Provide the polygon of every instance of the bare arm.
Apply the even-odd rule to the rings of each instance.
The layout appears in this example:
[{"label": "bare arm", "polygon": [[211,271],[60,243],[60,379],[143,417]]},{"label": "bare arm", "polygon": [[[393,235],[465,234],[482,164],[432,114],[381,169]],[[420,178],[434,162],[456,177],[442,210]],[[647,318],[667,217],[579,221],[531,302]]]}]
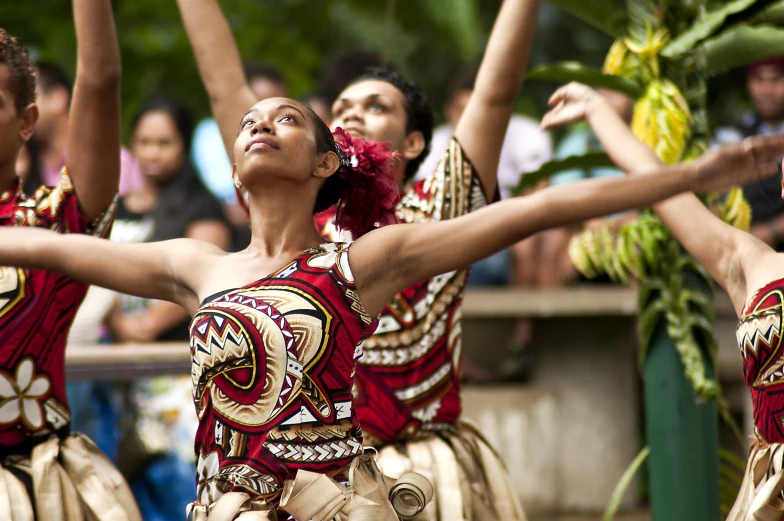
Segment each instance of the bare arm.
[{"label": "bare arm", "polygon": [[82,235],[62,235],[49,230],[28,228],[0,228],[0,265],[39,269],[60,273],[78,281],[103,287],[131,295],[174,302],[194,313],[199,303],[197,286],[200,274],[206,270],[212,255],[224,254],[212,245],[188,239],[183,239],[145,244],[124,244]]},{"label": "bare arm", "polygon": [[505,0],[496,19],[477,77],[473,92],[455,130],[455,135],[475,167],[480,178],[488,201],[494,196],[498,182],[497,177],[499,158],[507,128],[518,94],[523,82],[531,50],[536,23],[539,0]]},{"label": "bare arm", "polygon": [[[749,290],[753,291],[759,286],[757,270],[768,264],[775,252],[757,238],[722,221],[707,208],[692,194],[683,194],[653,206],[655,211],[684,247],[711,275],[729,294],[737,311],[741,313],[747,299]],[[585,117],[607,152],[618,166],[625,171],[638,174],[650,173],[661,168],[662,162],[654,152],[636,137],[622,119],[600,95],[583,85],[571,84],[556,91],[550,102],[556,107],[543,120],[543,126],[550,126]]]},{"label": "bare arm", "polygon": [[228,23],[220,8],[217,0],[177,0],[184,26],[194,52],[202,81],[209,96],[212,112],[216,120],[229,158],[233,163],[233,147],[242,117],[257,101],[246,79],[240,54]]},{"label": "bare arm", "polygon": [[[108,323],[116,339],[123,342],[132,341],[150,342],[158,339],[174,327],[179,325],[189,317],[188,312],[179,305],[161,300],[154,302],[141,313],[123,313],[118,307],[109,315]],[[193,223],[188,227],[185,234],[187,238],[212,244],[223,250],[227,249],[230,245],[230,232],[227,225],[220,221],[212,219],[204,219]]]},{"label": "bare arm", "polygon": [[464,216],[435,223],[394,225],[381,228],[357,240],[351,250],[355,277],[366,308],[371,314],[379,312],[396,292],[420,280],[467,266],[485,257],[540,231],[634,208],[647,206],[688,190],[710,191],[760,179],[784,149],[784,136],[758,137],[742,148],[731,146],[690,163],[659,168],[654,174],[621,178],[599,179],[545,189],[528,196],[505,200]]},{"label": "bare arm", "polygon": [[94,220],[104,213],[110,205],[118,190],[120,171],[120,93],[121,61],[110,0],[73,0],[73,11],[77,40],[77,67],[69,123],[66,165],[74,186],[82,212],[88,220]]}]

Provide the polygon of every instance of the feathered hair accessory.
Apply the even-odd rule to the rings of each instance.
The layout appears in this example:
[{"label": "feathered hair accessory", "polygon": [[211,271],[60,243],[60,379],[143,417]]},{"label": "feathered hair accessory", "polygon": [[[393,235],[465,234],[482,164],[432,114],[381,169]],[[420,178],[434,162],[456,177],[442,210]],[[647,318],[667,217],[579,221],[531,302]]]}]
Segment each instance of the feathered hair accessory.
[{"label": "feathered hair accessory", "polygon": [[399,189],[395,164],[399,157],[397,152],[390,151],[387,143],[372,142],[360,137],[354,137],[339,127],[333,133],[342,166],[335,175],[339,175],[344,182],[340,192],[336,210],[336,223],[338,228],[348,230],[355,239],[377,227],[396,223],[395,208],[400,199]]}]

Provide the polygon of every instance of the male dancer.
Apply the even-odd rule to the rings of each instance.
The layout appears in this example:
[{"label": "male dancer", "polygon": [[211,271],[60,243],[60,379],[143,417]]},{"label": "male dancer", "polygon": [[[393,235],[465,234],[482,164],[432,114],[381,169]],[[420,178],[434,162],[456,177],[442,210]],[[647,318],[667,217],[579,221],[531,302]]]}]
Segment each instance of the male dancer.
[{"label": "male dancer", "polygon": [[[0,267],[0,471],[4,469],[10,502],[0,505],[0,518],[10,507],[13,517],[36,513],[41,520],[89,510],[89,519],[141,519],[127,485],[91,443],[79,435],[68,436],[70,417],[65,388],[65,348],[67,333],[88,286],[60,275],[36,270]],[[80,233],[105,236],[110,228],[120,172],[120,54],[109,0],[72,0],[77,40],[77,74],[70,113],[66,165],[56,187],[42,187],[30,198],[23,193],[14,168],[21,147],[32,136],[37,118],[35,71],[26,50],[4,30],[0,29],[0,206],[0,227],[28,226],[48,228],[63,233]],[[73,465],[57,457],[75,450],[83,457],[92,452],[92,463]],[[88,483],[82,478],[92,472],[98,478]],[[91,468],[98,462],[102,471]]]},{"label": "male dancer", "polygon": [[[357,413],[367,442],[381,449],[381,468],[391,474],[412,469],[429,477],[437,489],[432,519],[449,520],[512,520],[525,518],[497,457],[473,428],[460,421],[461,307],[467,269],[423,281],[398,294],[382,313],[377,333],[364,343],[365,353],[358,366],[355,383]],[[476,87],[455,130],[455,136],[434,174],[412,186],[398,205],[398,218],[405,222],[434,221],[456,217],[484,206],[496,194],[498,161],[506,130],[524,76],[535,29],[538,0],[505,0],[497,19],[477,78]],[[434,118],[429,102],[417,86],[394,73],[375,69],[345,88],[333,105],[333,125],[374,141],[387,142],[400,154],[401,184],[414,176],[429,147]],[[227,151],[232,152],[238,121],[256,101],[243,75],[241,57],[216,0],[177,0]],[[318,220],[327,236],[335,231],[324,218]]]}]

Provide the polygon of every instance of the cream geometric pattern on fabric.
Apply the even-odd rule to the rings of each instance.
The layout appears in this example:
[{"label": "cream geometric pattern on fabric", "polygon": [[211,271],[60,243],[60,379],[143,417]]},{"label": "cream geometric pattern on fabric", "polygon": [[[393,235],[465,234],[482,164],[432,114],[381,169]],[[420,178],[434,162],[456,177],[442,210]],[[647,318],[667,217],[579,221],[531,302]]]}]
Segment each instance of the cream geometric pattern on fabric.
[{"label": "cream geometric pattern on fabric", "polygon": [[356,456],[362,452],[362,445],[353,439],[347,439],[349,440],[315,445],[280,443],[264,443],[265,447],[273,453],[277,458],[289,461],[302,462],[327,461]]}]

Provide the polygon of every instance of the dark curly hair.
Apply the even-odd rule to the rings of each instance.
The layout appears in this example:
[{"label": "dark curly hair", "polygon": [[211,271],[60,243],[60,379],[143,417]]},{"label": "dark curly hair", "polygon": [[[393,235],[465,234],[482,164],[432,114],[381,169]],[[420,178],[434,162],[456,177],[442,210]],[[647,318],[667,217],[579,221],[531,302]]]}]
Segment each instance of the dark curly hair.
[{"label": "dark curly hair", "polygon": [[377,80],[389,83],[401,92],[405,100],[405,108],[407,117],[406,128],[407,132],[420,131],[425,139],[425,147],[418,157],[408,162],[404,174],[407,181],[414,177],[419,167],[429,153],[435,120],[432,105],[420,87],[397,73],[386,68],[374,67],[367,70],[350,84],[351,85],[367,80]]},{"label": "dark curly hair", "polygon": [[6,66],[8,70],[8,86],[14,97],[16,113],[20,114],[28,105],[35,102],[36,96],[35,70],[27,50],[19,43],[18,39],[11,36],[4,29],[0,28],[0,63]]}]

